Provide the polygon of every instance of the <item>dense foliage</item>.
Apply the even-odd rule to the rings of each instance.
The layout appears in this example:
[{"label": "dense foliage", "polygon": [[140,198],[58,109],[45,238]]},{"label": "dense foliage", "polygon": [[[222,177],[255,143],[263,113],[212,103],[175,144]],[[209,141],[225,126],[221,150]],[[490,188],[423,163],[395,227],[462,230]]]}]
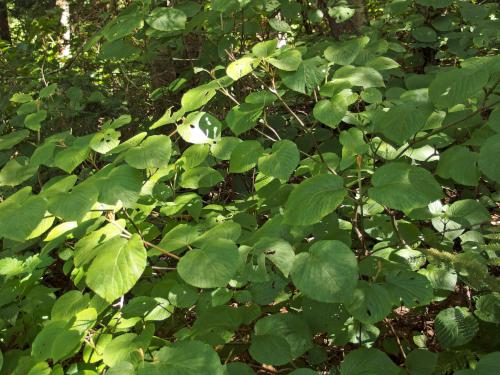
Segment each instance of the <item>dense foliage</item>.
[{"label": "dense foliage", "polygon": [[[486,375],[500,373],[500,309],[498,208],[500,179],[500,7],[496,1],[442,0],[346,1],[317,0],[23,1],[1,2],[0,58],[0,375],[112,374],[116,375],[379,374],[433,374]],[[64,5],[69,5],[70,19],[61,23]]]}]

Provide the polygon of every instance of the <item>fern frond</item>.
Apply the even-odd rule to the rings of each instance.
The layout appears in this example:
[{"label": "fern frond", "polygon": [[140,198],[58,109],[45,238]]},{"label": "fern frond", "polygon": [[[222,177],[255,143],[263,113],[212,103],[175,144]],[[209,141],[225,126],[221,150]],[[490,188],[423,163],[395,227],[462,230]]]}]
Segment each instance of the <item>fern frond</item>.
[{"label": "fern frond", "polygon": [[476,360],[474,353],[469,350],[462,350],[460,351],[448,351],[439,353],[438,361],[437,366],[434,373],[436,375],[451,375],[456,371],[460,369],[468,368],[470,363]]},{"label": "fern frond", "polygon": [[484,260],[485,259],[479,260],[476,254],[466,253],[456,254],[432,248],[430,249],[418,249],[427,256],[452,267],[457,270],[467,274],[468,278],[475,287],[479,289],[483,286],[487,287],[489,290],[500,293],[500,284],[498,279],[490,274]]}]

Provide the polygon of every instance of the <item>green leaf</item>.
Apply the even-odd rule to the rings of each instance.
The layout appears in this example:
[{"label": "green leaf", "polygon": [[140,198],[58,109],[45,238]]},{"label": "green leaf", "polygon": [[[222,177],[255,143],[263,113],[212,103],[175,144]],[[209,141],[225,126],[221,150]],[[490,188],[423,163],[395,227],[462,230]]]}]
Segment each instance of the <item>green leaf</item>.
[{"label": "green leaf", "polygon": [[372,178],[372,183],[373,187],[368,190],[369,197],[381,204],[391,208],[408,212],[417,208],[425,207],[430,203],[441,198],[443,195],[441,188],[430,172],[422,168],[408,165],[402,162],[393,162],[378,168]]},{"label": "green leaf", "polygon": [[259,104],[244,103],[234,107],[230,110],[225,119],[229,127],[233,133],[237,136],[255,127],[262,114],[263,110],[263,106]]},{"label": "green leaf", "polygon": [[427,278],[421,274],[410,271],[400,270],[389,274],[386,277],[387,287],[393,299],[393,303],[397,305],[405,304],[403,305],[410,307],[428,304],[434,296],[432,286]]},{"label": "green leaf", "polygon": [[292,268],[295,257],[295,253],[293,247],[287,242],[279,238],[263,237],[254,245],[254,251],[258,254],[264,252],[269,260],[283,273],[286,278],[289,274]]},{"label": "green leaf", "polygon": [[105,171],[101,171],[104,175],[94,182],[99,190],[99,202],[112,205],[116,205],[120,201],[125,207],[129,207],[137,201],[142,187],[143,180],[143,176],[141,172],[127,165],[119,165],[121,166],[109,168]]},{"label": "green leaf", "polygon": [[215,88],[208,84],[195,87],[189,90],[182,96],[181,100],[181,104],[183,111],[187,112],[196,110],[206,104],[215,96],[216,92]]},{"label": "green leaf", "polygon": [[138,375],[186,375],[199,374],[224,375],[224,370],[220,362],[219,355],[208,345],[198,341],[181,341],[165,347],[154,353],[155,362],[145,362],[143,367],[139,368]]},{"label": "green leaf", "polygon": [[194,240],[192,244],[199,247],[209,244],[214,240],[221,239],[227,239],[236,242],[241,234],[241,226],[237,223],[231,220],[227,220],[214,226],[202,234]]},{"label": "green leaf", "polygon": [[367,89],[362,91],[361,94],[361,98],[366,102],[371,104],[374,103],[381,103],[383,99],[382,94],[379,89],[373,88],[369,88]]},{"label": "green leaf", "polygon": [[236,247],[232,241],[223,239],[216,239],[198,249],[190,250],[187,254],[182,257],[178,264],[177,269],[180,276],[184,281],[193,286],[201,288],[213,288],[226,286],[227,284],[235,274],[240,263],[240,258]]},{"label": "green leaf", "polygon": [[276,366],[280,366],[289,363],[293,358],[291,353],[291,349],[285,338],[270,334],[265,335],[257,335],[253,336],[249,350],[251,357],[258,362],[266,364],[270,364]]},{"label": "green leaf", "polygon": [[225,375],[255,375],[255,373],[250,366],[244,363],[240,362],[230,362],[226,366],[225,365],[226,369]]},{"label": "green leaf", "polygon": [[347,192],[343,186],[343,180],[341,177],[327,174],[321,174],[307,179],[294,188],[286,203],[284,215],[285,223],[293,225],[311,225],[320,222],[322,218],[334,211],[344,199]]},{"label": "green leaf", "polygon": [[[474,375],[487,375],[491,374],[498,373],[500,369],[499,360],[500,362],[500,352],[496,351],[485,355],[481,357],[474,371]],[[456,375],[462,375],[458,371]]]},{"label": "green leaf", "polygon": [[339,139],[342,146],[342,159],[340,165],[341,168],[344,169],[354,164],[356,156],[365,154],[369,150],[369,146],[365,143],[363,133],[360,129],[354,127],[350,127],[347,131],[341,131]]},{"label": "green leaf", "polygon": [[90,149],[89,145],[93,135],[89,135],[91,136],[77,138],[70,146],[58,152],[55,156],[54,161],[54,165],[59,168],[68,173],[70,173],[84,161],[88,157],[90,153]]},{"label": "green leaf", "polygon": [[255,336],[266,335],[271,335],[284,338],[290,347],[290,353],[294,359],[302,355],[312,347],[312,335],[308,326],[299,316],[291,313],[284,314],[278,313],[259,319],[255,325]]},{"label": "green leaf", "polygon": [[215,140],[219,140],[221,133],[222,125],[218,119],[208,113],[202,112],[196,112],[191,114],[185,119],[184,123],[177,128],[180,135],[187,142],[197,144],[211,143]]},{"label": "green leaf", "polygon": [[255,91],[251,93],[245,97],[245,102],[251,104],[259,104],[263,106],[267,106],[271,105],[277,100],[277,96],[272,92],[270,91],[265,91],[261,90],[263,91]]},{"label": "green leaf", "polygon": [[329,16],[333,18],[337,23],[342,23],[348,20],[354,16],[355,12],[355,10],[347,6],[343,5],[339,5],[339,6],[330,7],[328,8],[328,12]]},{"label": "green leaf", "polygon": [[500,323],[500,295],[497,293],[492,293],[488,294],[485,294],[478,297],[475,302],[476,309],[474,313],[480,320],[487,322],[496,324]]},{"label": "green leaf", "polygon": [[99,132],[94,135],[91,140],[89,145],[91,149],[99,153],[103,154],[107,153],[119,145],[120,141],[119,138],[121,133],[112,129],[106,129]]},{"label": "green leaf", "polygon": [[410,375],[432,375],[437,365],[438,357],[437,353],[431,352],[427,350],[417,349],[410,352],[407,356],[405,362],[405,368],[409,371]]},{"label": "green leaf", "polygon": [[141,356],[139,350],[139,349],[144,347],[144,343],[141,339],[141,336],[131,333],[126,333],[112,339],[113,340],[104,347],[103,356],[103,362],[108,366],[113,367],[126,361],[134,363],[139,361]]},{"label": "green leaf", "polygon": [[125,141],[114,148],[110,151],[109,150],[109,154],[118,154],[123,152],[131,148],[131,147],[135,147],[138,146],[143,139],[146,138],[147,134],[146,132],[141,132]]},{"label": "green leaf", "polygon": [[440,156],[436,170],[436,174],[444,178],[450,178],[460,184],[470,186],[476,186],[478,182],[480,175],[478,167],[478,162],[479,154],[471,151],[467,147],[459,145],[454,145],[444,151]]},{"label": "green leaf", "polygon": [[373,123],[376,131],[380,132],[388,139],[401,145],[406,141],[411,138],[426,125],[426,122],[431,113],[430,109],[425,107],[421,107],[409,104],[402,104],[389,108],[389,111],[381,112],[375,116]]},{"label": "green leaf", "polygon": [[229,169],[230,173],[243,173],[253,168],[257,163],[258,158],[264,153],[264,150],[259,142],[252,140],[244,141],[240,143],[234,148],[230,158],[230,167]]},{"label": "green leaf", "polygon": [[384,56],[377,56],[372,59],[368,60],[365,64],[365,66],[375,69],[378,71],[381,71],[388,70],[397,68],[401,65],[392,59]]},{"label": "green leaf", "polygon": [[49,323],[38,333],[33,342],[31,350],[32,356],[41,361],[50,359],[56,362],[71,354],[80,344],[82,338],[80,333],[76,330],[69,328],[67,321],[55,321]]},{"label": "green leaf", "polygon": [[435,32],[433,28],[426,26],[422,26],[416,28],[412,30],[412,34],[415,39],[420,42],[428,43],[435,42],[437,39],[437,35],[436,30]]},{"label": "green leaf", "polygon": [[437,9],[438,8],[444,8],[450,6],[452,3],[453,5],[453,0],[416,0],[416,3],[420,5],[432,7]]},{"label": "green leaf", "polygon": [[307,252],[300,253],[296,257],[291,273],[292,280],[296,287],[305,295],[312,299],[322,302],[342,302],[348,300],[354,290],[358,276],[358,270],[356,257],[352,251],[342,242],[334,240],[335,241],[319,241],[313,244]]},{"label": "green leaf", "polygon": [[285,85],[289,88],[297,92],[310,94],[312,90],[319,86],[323,82],[326,77],[328,70],[322,59],[317,57],[309,59],[303,61],[294,72],[284,71],[280,72],[280,75]]},{"label": "green leaf", "polygon": [[230,160],[231,154],[238,144],[242,142],[242,140],[238,138],[234,137],[222,137],[220,140],[211,145],[210,152],[211,150],[212,155],[218,159],[223,160]]},{"label": "green leaf", "polygon": [[19,92],[14,94],[10,97],[10,101],[11,101],[15,103],[24,103],[31,102],[33,99],[32,95],[24,93]]},{"label": "green leaf", "polygon": [[159,168],[166,167],[170,158],[172,150],[172,146],[170,138],[165,135],[156,135],[148,137],[138,146],[129,149],[125,154],[125,161],[134,168],[140,169]]},{"label": "green leaf", "polygon": [[[495,132],[500,133],[500,107],[493,110],[490,115],[487,122],[488,126],[492,128]],[[0,150],[2,149],[1,146],[2,142],[0,138]]]},{"label": "green leaf", "polygon": [[295,49],[288,49],[276,56],[268,58],[267,61],[272,65],[280,70],[287,71],[296,71],[299,67],[302,62],[302,56],[299,50]]},{"label": "green leaf", "polygon": [[258,62],[254,57],[246,56],[241,58],[230,63],[226,70],[226,74],[235,81],[251,73],[255,68]]},{"label": "green leaf", "polygon": [[31,130],[35,131],[39,131],[41,128],[41,124],[47,117],[47,111],[42,109],[43,110],[38,110],[37,112],[29,114],[25,117],[24,123],[25,127]]},{"label": "green leaf", "polygon": [[448,269],[444,267],[440,267],[429,265],[426,269],[419,271],[428,278],[431,284],[434,289],[451,291],[455,290],[456,285],[457,281],[457,276],[456,272],[452,269]]},{"label": "green leaf", "polygon": [[366,282],[360,281],[358,285],[348,300],[345,305],[346,309],[359,321],[365,324],[371,324],[381,321],[392,312],[392,304],[390,296],[386,289],[381,284],[370,284]]},{"label": "green leaf", "polygon": [[66,221],[79,221],[86,215],[97,201],[99,191],[93,184],[87,183],[83,183],[78,185],[68,192],[55,193],[49,197],[48,206],[48,210],[53,214],[61,218]]},{"label": "green leaf", "polygon": [[271,40],[258,43],[252,47],[252,52],[255,56],[263,58],[268,57],[273,54],[276,50],[278,44],[278,40],[277,39],[273,39]]},{"label": "green leaf", "polygon": [[80,291],[76,290],[72,290],[65,293],[57,299],[52,308],[51,313],[51,320],[55,321],[58,320],[65,321],[67,322],[74,318],[79,313],[87,308],[90,302],[90,298],[88,294],[84,296]]},{"label": "green leaf", "polygon": [[194,193],[187,193],[178,195],[173,202],[169,202],[169,204],[161,209],[162,214],[169,216],[175,215],[185,210],[189,212],[189,214],[196,218],[199,214],[202,207],[202,201],[200,196]]},{"label": "green leaf", "polygon": [[362,375],[366,374],[375,375],[400,375],[400,368],[395,364],[391,360],[386,354],[379,350],[374,348],[369,349],[361,348],[350,352],[345,358],[340,367],[340,375]]},{"label": "green leaf", "polygon": [[332,44],[324,51],[324,55],[326,59],[333,63],[340,65],[349,65],[354,62],[354,61],[359,54],[366,46],[371,38],[364,36],[362,37],[356,38],[341,42],[337,42]]},{"label": "green leaf", "polygon": [[31,156],[30,161],[30,165],[37,166],[44,165],[49,166],[53,166],[54,153],[57,146],[56,142],[45,142],[35,150]]},{"label": "green leaf", "polygon": [[162,321],[170,317],[174,309],[170,304],[168,300],[158,297],[155,298],[147,296],[139,296],[132,299],[123,307],[122,311],[123,317],[127,319],[139,317],[145,321]]},{"label": "green leaf", "polygon": [[25,270],[23,261],[20,260],[15,258],[10,257],[7,257],[0,259],[0,275],[5,276],[7,276],[7,278],[18,275],[24,272],[24,270]]},{"label": "green leaf", "polygon": [[182,157],[177,161],[181,163],[183,168],[187,170],[198,166],[204,162],[208,156],[209,150],[209,146],[205,144],[194,144],[189,147],[183,152]]},{"label": "green leaf", "polygon": [[47,205],[46,200],[38,196],[29,196],[30,188],[24,188],[8,198],[0,204],[0,221],[2,224],[0,227],[0,237],[22,242],[34,231],[43,219],[45,215]]},{"label": "green leaf", "polygon": [[170,32],[179,31],[184,29],[187,18],[184,12],[178,9],[170,7],[159,7],[154,9],[146,19],[146,23],[153,28],[160,31]]},{"label": "green leaf", "polygon": [[17,157],[17,158],[9,160],[4,166],[0,172],[0,186],[16,186],[31,178],[36,173],[38,169],[38,165],[31,165],[28,158],[21,156]]},{"label": "green leaf", "polygon": [[462,200],[456,201],[446,210],[446,215],[454,221],[464,225],[465,226],[473,226],[484,223],[488,222],[491,218],[490,214],[486,208],[479,202],[475,200],[471,199],[466,199]]},{"label": "green leaf", "polygon": [[162,116],[151,125],[149,129],[152,130],[165,125],[169,124],[173,124],[180,120],[184,115],[186,111],[182,108],[177,111],[173,113],[172,112],[172,107],[169,107]]},{"label": "green leaf", "polygon": [[39,94],[39,98],[42,99],[50,97],[57,91],[58,85],[57,83],[52,83],[45,87],[40,90]]},{"label": "green leaf", "polygon": [[273,18],[269,19],[269,25],[275,30],[279,32],[290,33],[292,32],[291,27],[287,22],[276,18]]},{"label": "green leaf", "polygon": [[439,312],[435,320],[435,330],[439,343],[445,348],[451,348],[461,346],[471,341],[476,335],[478,331],[478,323],[474,316],[463,307],[450,307]]},{"label": "green leaf", "polygon": [[104,129],[117,129],[123,126],[128,124],[132,121],[132,117],[128,114],[123,114],[125,115],[122,115],[110,122],[106,122],[102,127]]},{"label": "green leaf", "polygon": [[107,25],[102,31],[103,35],[110,41],[120,39],[126,36],[132,34],[136,30],[142,28],[144,24],[143,18],[143,14],[139,12],[125,15],[121,15],[117,17]]},{"label": "green leaf", "polygon": [[315,371],[307,368],[298,368],[291,372],[290,375],[317,375],[319,374]]},{"label": "green leaf", "polygon": [[238,0],[213,0],[211,1],[213,10],[223,13],[229,13],[234,12],[240,9],[240,3],[242,3],[242,1]]},{"label": "green leaf", "polygon": [[493,180],[498,183],[500,183],[500,163],[498,163],[498,151],[500,148],[500,134],[489,137],[482,146],[480,150],[479,157],[479,167],[482,172],[489,178]]},{"label": "green leaf", "polygon": [[134,365],[129,362],[120,362],[110,368],[106,371],[106,375],[136,375],[136,371]]},{"label": "green leaf", "polygon": [[385,87],[384,83],[383,78],[379,72],[372,68],[368,67],[355,67],[350,65],[346,65],[339,69],[334,73],[334,80],[341,80],[349,82],[353,86],[360,86],[364,88],[377,87]]},{"label": "green leaf", "polygon": [[450,108],[458,104],[466,103],[468,99],[476,97],[487,84],[489,77],[488,71],[484,69],[473,70],[471,69],[453,69],[444,72],[440,72],[432,82],[429,87],[429,99],[439,108]]},{"label": "green leaf", "polygon": [[159,245],[160,247],[165,248],[170,250],[168,251],[174,251],[182,248],[192,244],[196,238],[198,238],[200,234],[200,229],[194,226],[187,224],[179,224],[165,234]]},{"label": "green leaf", "polygon": [[30,132],[27,130],[21,130],[19,131],[15,131],[1,137],[0,138],[0,151],[7,150],[11,149],[13,147],[29,136]]},{"label": "green leaf", "polygon": [[223,176],[216,170],[209,167],[199,166],[185,171],[182,175],[179,183],[181,187],[185,188],[194,189],[211,187],[215,185],[223,180]]},{"label": "green leaf", "polygon": [[294,142],[287,140],[283,140],[273,143],[271,154],[262,156],[258,160],[258,167],[260,172],[267,176],[274,177],[283,180],[288,180],[297,166],[300,160],[299,150]]},{"label": "green leaf", "polygon": [[168,299],[173,306],[178,307],[185,308],[189,308],[193,306],[196,302],[198,298],[198,289],[184,283],[179,283],[170,288],[168,295]]},{"label": "green leaf", "polygon": [[332,128],[336,128],[346,114],[348,109],[348,103],[344,95],[339,93],[329,100],[325,99],[321,100],[317,102],[313,109],[313,114],[315,119],[328,126]]},{"label": "green leaf", "polygon": [[87,285],[96,293],[110,303],[127,292],[136,284],[143,272],[146,266],[146,251],[139,236],[135,234],[129,240],[119,237],[113,238],[100,245],[98,254],[92,262],[87,272],[86,279]]}]

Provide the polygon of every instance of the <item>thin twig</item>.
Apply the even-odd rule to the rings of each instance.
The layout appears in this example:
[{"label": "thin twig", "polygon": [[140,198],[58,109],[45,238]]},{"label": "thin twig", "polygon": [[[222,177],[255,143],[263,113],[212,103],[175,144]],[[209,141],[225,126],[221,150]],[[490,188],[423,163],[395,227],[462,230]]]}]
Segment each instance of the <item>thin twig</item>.
[{"label": "thin twig", "polygon": [[384,321],[389,327],[395,338],[403,358],[406,359],[406,355],[402,345],[401,342],[401,341],[397,333],[394,328],[389,319],[385,318]]},{"label": "thin twig", "polygon": [[[153,248],[161,253],[170,257],[177,260],[180,260],[180,257],[148,241],[142,240],[143,244],[146,246]],[[130,238],[132,237],[132,233],[131,233],[126,229],[117,224],[116,222],[107,218],[106,219],[107,221],[114,225],[122,231],[124,235],[121,235],[125,238]]]},{"label": "thin twig", "polygon": [[156,250],[157,250],[163,254],[168,256],[174,259],[178,260],[182,259],[180,257],[158,246],[152,243],[143,240],[144,245],[155,249]]},{"label": "thin twig", "polygon": [[461,119],[442,127],[434,130],[428,133],[424,136],[418,139],[414,139],[408,143],[408,145],[403,148],[398,154],[395,158],[396,159],[400,158],[406,151],[412,147],[417,143],[421,142],[436,134],[455,126],[471,118],[485,110],[493,107],[500,104],[500,101],[497,101],[490,105],[482,107]]}]

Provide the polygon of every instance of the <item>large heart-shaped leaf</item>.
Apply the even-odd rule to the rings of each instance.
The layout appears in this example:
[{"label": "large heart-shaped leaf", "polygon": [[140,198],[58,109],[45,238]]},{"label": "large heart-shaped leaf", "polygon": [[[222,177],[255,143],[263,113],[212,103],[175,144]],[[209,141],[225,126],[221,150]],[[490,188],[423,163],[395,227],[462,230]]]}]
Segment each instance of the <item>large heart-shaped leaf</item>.
[{"label": "large heart-shaped leaf", "polygon": [[478,323],[476,319],[466,308],[458,307],[451,307],[441,311],[437,316],[435,322],[435,329],[437,337],[441,345],[446,348],[451,348],[463,345],[471,341],[478,331]]},{"label": "large heart-shaped leaf", "polygon": [[369,189],[369,196],[376,201],[391,208],[401,210],[407,212],[417,208],[425,207],[430,203],[441,198],[443,194],[440,186],[430,172],[420,167],[412,166],[402,162],[394,162],[385,165],[377,169],[372,179],[373,187]]},{"label": "large heart-shaped leaf", "polygon": [[238,253],[237,248],[232,241],[223,239],[216,239],[198,249],[190,250],[187,254],[182,257],[177,267],[178,272],[181,278],[189,284],[201,288],[213,288],[226,286],[227,284],[235,274],[240,263],[240,257]]},{"label": "large heart-shaped leaf", "polygon": [[288,180],[300,161],[300,155],[296,145],[294,142],[287,140],[282,140],[273,144],[271,154],[263,156],[258,159],[258,168],[263,174],[283,180]]},{"label": "large heart-shaped leaf", "polygon": [[307,179],[296,187],[291,193],[285,206],[285,222],[294,225],[311,225],[317,223],[324,217],[334,211],[343,200],[346,194],[346,191],[343,186],[343,181],[341,177],[327,174],[322,174]]},{"label": "large heart-shaped leaf", "polygon": [[26,187],[11,196],[0,204],[0,221],[3,225],[0,225],[0,237],[8,238],[17,241],[22,241],[26,239],[40,223],[43,219],[45,215],[47,204],[46,200],[39,196],[29,196],[31,188]]},{"label": "large heart-shaped leaf", "polygon": [[170,138],[164,135],[155,135],[147,138],[138,146],[128,150],[125,155],[125,161],[131,166],[138,169],[155,168],[159,168],[166,167],[170,158],[172,150],[172,146]]},{"label": "large heart-shaped leaf", "polygon": [[182,30],[184,29],[187,18],[184,12],[178,9],[170,7],[160,7],[155,9],[154,9],[146,19],[147,24],[153,28],[160,31],[170,32]]},{"label": "large heart-shaped leaf", "polygon": [[86,282],[89,287],[100,296],[109,302],[112,302],[130,290],[137,283],[145,268],[147,255],[141,239],[138,235],[133,235],[129,240],[121,237],[116,237],[109,240],[100,245],[96,256],[92,262],[87,272],[86,278]]},{"label": "large heart-shaped leaf", "polygon": [[208,374],[215,375],[224,375],[224,369],[221,364],[219,357],[215,351],[207,344],[197,341],[182,341],[169,346],[164,347],[154,354],[155,360],[154,362],[145,363],[138,371],[138,375],[157,375],[161,374],[176,375]]},{"label": "large heart-shaped leaf", "polygon": [[332,241],[319,241],[312,245],[309,251],[301,253],[297,255],[291,272],[291,276],[294,283],[301,292],[310,298],[322,302],[344,302],[350,297],[355,287],[358,276],[357,260],[353,252],[343,243],[339,241],[334,240]]}]

